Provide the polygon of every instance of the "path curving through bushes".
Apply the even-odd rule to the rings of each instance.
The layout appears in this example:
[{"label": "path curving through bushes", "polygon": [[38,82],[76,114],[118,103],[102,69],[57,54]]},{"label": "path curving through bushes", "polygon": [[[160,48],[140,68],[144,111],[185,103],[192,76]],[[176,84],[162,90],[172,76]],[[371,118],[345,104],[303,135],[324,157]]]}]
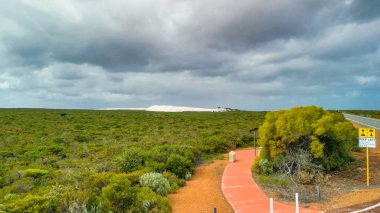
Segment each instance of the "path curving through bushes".
[{"label": "path curving through bushes", "polygon": [[[222,190],[225,197],[231,205],[236,213],[253,213],[251,212],[260,213],[268,213],[270,207],[269,203],[270,203],[269,199],[254,181],[252,177],[251,168],[255,158],[254,151],[253,149],[248,149],[246,150],[240,150],[236,151],[236,161],[227,165],[224,171],[222,179]],[[295,206],[286,205],[278,202],[274,202],[274,212],[279,213],[295,213]],[[322,211],[300,208],[300,213],[313,213],[322,212]]]}]

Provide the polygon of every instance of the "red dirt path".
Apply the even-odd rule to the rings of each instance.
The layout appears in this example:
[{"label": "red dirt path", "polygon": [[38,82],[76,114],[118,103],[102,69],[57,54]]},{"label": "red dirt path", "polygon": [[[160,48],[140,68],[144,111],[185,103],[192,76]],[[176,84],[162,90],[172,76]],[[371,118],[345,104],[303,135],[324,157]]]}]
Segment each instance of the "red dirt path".
[{"label": "red dirt path", "polygon": [[195,174],[190,181],[187,182],[185,187],[181,188],[177,193],[168,195],[169,200],[172,205],[172,213],[209,213],[213,212],[213,209],[216,208],[218,213],[232,213],[233,211],[231,207],[224,197],[221,190],[221,181],[224,169],[228,162],[226,159],[224,160],[214,160],[211,164],[204,166],[197,167]]},{"label": "red dirt path", "polygon": [[[248,150],[240,150],[236,151],[236,155],[237,159],[234,163],[229,163],[225,169],[222,180],[222,190],[227,200],[231,205],[236,213],[250,213],[254,212],[256,213],[265,212],[265,213],[269,212],[269,199],[253,180],[251,172],[251,167],[253,162],[255,158],[253,148]],[[295,207],[288,205],[276,202],[274,202],[274,212],[279,213],[295,212]],[[322,211],[309,209],[300,208],[300,212],[305,213],[316,213]]]}]

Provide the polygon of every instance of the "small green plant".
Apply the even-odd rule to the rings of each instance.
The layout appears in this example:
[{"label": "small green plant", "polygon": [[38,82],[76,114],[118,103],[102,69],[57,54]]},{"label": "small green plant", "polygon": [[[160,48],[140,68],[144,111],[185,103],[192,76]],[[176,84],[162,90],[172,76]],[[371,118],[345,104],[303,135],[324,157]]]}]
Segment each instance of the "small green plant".
[{"label": "small green plant", "polygon": [[123,155],[117,159],[117,163],[120,170],[120,171],[125,172],[132,172],[137,170],[141,168],[142,167],[144,162],[143,159],[141,152],[141,150],[136,147],[128,147],[125,151]]},{"label": "small green plant", "polygon": [[272,164],[267,160],[269,159],[261,159],[259,162],[260,174],[268,175],[273,173],[273,168]]},{"label": "small green plant", "polygon": [[9,193],[5,195],[3,199],[5,202],[8,202],[16,199],[20,197],[19,196],[18,194]]},{"label": "small green plant", "polygon": [[193,166],[191,160],[176,154],[172,155],[168,158],[166,166],[166,169],[171,172],[178,176],[179,178],[183,178],[186,179],[186,177],[189,177],[189,173],[191,175],[193,171]]},{"label": "small green plant", "polygon": [[80,142],[89,142],[90,140],[91,139],[87,136],[85,135],[77,135],[73,138],[77,141]]},{"label": "small green plant", "polygon": [[41,212],[53,212],[54,209],[51,204],[46,197],[38,195],[30,195],[30,194],[20,199],[15,199],[9,202],[5,203],[3,208],[4,212],[15,213],[24,212],[28,213]]},{"label": "small green plant", "polygon": [[185,175],[185,180],[190,180],[192,176],[193,175],[189,172],[188,171]]},{"label": "small green plant", "polygon": [[59,145],[53,145],[49,147],[48,146],[48,151],[52,153],[53,154],[57,154],[55,155],[59,154],[63,154],[64,152],[64,147],[63,147]]},{"label": "small green plant", "polygon": [[282,176],[274,175],[269,176],[265,175],[259,175],[259,177],[258,182],[263,185],[267,185],[280,187],[284,187],[289,186],[290,183],[289,182],[287,178]]},{"label": "small green plant", "polygon": [[140,185],[144,187],[148,187],[155,191],[156,192],[161,195],[167,195],[168,192],[170,188],[170,185],[168,180],[161,175],[163,174],[153,172],[151,173],[147,173],[141,176],[140,179]]},{"label": "small green plant", "polygon": [[111,180],[110,184],[102,188],[102,196],[104,204],[103,208],[104,212],[114,211],[115,212],[124,212],[133,206],[136,199],[137,193],[137,188],[131,186],[130,182],[125,176],[125,174],[119,174],[114,176]]},{"label": "small green plant", "polygon": [[0,151],[0,157],[6,158],[10,157],[14,157],[14,155],[12,151],[8,150],[2,150],[4,151]]},{"label": "small green plant", "polygon": [[177,183],[174,183],[170,186],[170,190],[168,190],[172,193],[174,193],[180,189],[180,187]]},{"label": "small green plant", "polygon": [[23,172],[23,177],[28,177],[39,178],[48,174],[49,172],[47,170],[39,169],[28,169],[24,171]]}]

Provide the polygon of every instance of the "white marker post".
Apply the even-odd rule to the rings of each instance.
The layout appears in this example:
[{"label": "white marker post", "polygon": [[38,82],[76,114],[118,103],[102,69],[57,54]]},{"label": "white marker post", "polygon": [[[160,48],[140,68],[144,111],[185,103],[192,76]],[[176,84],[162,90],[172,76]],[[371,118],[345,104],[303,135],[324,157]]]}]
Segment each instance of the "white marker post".
[{"label": "white marker post", "polygon": [[298,198],[299,200],[298,193],[295,194],[296,208],[296,213],[299,213],[299,203]]},{"label": "white marker post", "polygon": [[274,212],[273,203],[273,198],[270,198],[270,213],[273,213]]}]

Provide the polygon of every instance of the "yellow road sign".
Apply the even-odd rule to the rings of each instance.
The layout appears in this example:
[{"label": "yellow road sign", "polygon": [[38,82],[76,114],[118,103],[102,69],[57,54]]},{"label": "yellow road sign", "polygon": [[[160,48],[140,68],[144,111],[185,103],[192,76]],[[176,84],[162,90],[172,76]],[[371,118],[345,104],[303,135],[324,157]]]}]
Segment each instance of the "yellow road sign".
[{"label": "yellow road sign", "polygon": [[359,138],[376,138],[376,129],[374,128],[359,128]]}]

